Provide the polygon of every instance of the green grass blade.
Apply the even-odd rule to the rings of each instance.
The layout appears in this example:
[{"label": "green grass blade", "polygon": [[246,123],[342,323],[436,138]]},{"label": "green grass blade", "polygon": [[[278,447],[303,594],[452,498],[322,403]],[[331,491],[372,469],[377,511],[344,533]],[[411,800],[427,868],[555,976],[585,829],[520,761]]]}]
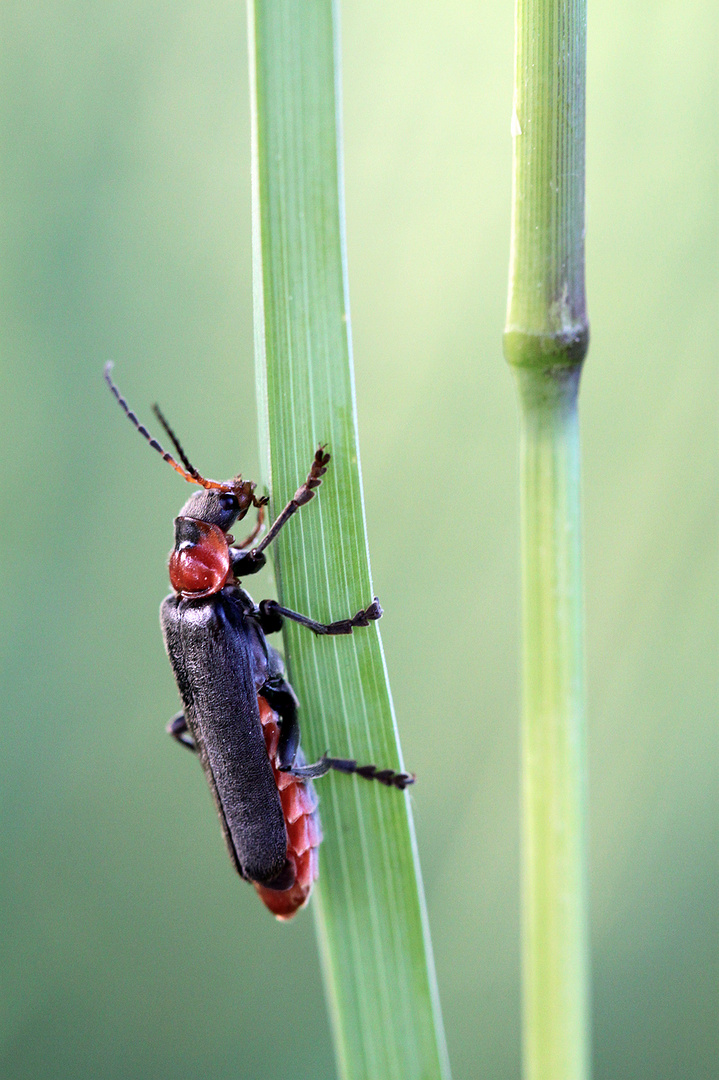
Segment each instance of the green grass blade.
[{"label": "green grass blade", "polygon": [[[369,604],[373,595],[364,522],[350,344],[340,156],[337,10],[329,0],[250,1],[249,26],[253,135],[253,221],[256,357],[263,446],[272,496],[271,510],[276,513],[305,478],[317,444],[326,442],[333,459],[317,499],[294,518],[274,546],[275,571],[282,603],[324,621],[342,618]],[[410,808],[410,796],[355,778],[332,775],[319,782],[325,839],[321,852],[321,877],[314,904],[340,1072],[353,1080],[429,1079],[449,1076]],[[377,625],[344,638],[318,639],[301,627],[287,625],[285,643],[291,678],[302,703],[303,745],[311,758],[327,750],[385,767],[403,767]]]}]

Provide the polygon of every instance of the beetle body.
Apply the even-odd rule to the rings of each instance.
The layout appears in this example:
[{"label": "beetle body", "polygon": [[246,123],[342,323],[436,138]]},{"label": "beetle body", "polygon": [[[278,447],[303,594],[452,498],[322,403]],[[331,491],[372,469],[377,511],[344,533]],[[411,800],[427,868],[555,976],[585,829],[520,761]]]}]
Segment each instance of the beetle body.
[{"label": "beetle body", "polygon": [[[253,612],[255,608],[245,591],[232,586],[197,601],[174,593],[162,601],[160,616],[165,644],[182,699],[184,719],[214,797],[230,857],[240,875],[262,888],[262,897],[294,889],[298,874],[294,859],[305,853],[296,821],[310,817],[313,847],[317,848],[321,835],[318,818],[311,818],[318,804],[310,782],[272,768],[276,759],[281,720],[261,693],[286,692],[281,657],[269,644]],[[297,907],[309,897],[308,888]]]},{"label": "beetle body", "polygon": [[[378,599],[352,617],[325,625],[266,599],[257,606],[240,584],[240,578],[258,571],[265,563],[264,551],[292,515],[313,497],[330,460],[323,447],[318,448],[309,475],[257,546],[251,546],[262,530],[265,500],[254,497],[254,485],[238,477],[224,483],[205,479],[193,467],[157,406],[155,412],[176,448],[184,468],[152,438],[123,399],[105,367],[105,377],[114,396],[140,433],[185,479],[204,488],[188,500],[175,520],[175,543],[168,562],[172,592],[161,604],[160,618],[164,640],[183,706],[167,727],[170,735],[198,754],[214,799],[230,857],[240,876],[253,883],[264,904],[280,919],[290,919],[308,900],[318,869],[318,850],[322,837],[313,780],[333,769],[402,789],[413,782],[415,776],[326,755],[308,766],[301,751],[297,699],[285,676],[280,654],[267,642],[267,635],[281,630],[284,618],[294,620],[319,635],[343,635],[368,625],[383,615]],[[258,524],[244,543],[236,546],[229,530],[254,506],[258,511]]]},{"label": "beetle body", "polygon": [[231,857],[242,876],[265,884],[280,874],[285,864],[286,836],[280,800],[264,740],[257,699],[270,660],[253,625],[230,589],[203,600],[193,601],[174,594],[165,599],[161,607],[161,623],[165,644],[184,706],[185,720],[216,800]]}]

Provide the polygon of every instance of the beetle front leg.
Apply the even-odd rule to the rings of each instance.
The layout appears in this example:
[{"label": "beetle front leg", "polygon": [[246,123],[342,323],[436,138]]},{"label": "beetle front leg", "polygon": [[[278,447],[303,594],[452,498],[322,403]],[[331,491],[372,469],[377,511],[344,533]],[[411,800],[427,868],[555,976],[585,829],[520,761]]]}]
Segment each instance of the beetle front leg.
[{"label": "beetle front leg", "polygon": [[197,747],[189,731],[186,719],[183,711],[179,711],[166,725],[166,732],[174,738],[178,743],[194,752],[197,752]]},{"label": "beetle front leg", "polygon": [[275,520],[269,531],[252,553],[256,555],[260,555],[274,539],[285,524],[302,506],[307,504],[314,497],[316,489],[321,485],[322,478],[326,471],[330,456],[321,445],[316,451],[310,471],[305,481]]},{"label": "beetle front leg", "polygon": [[375,621],[382,617],[383,611],[376,596],[370,606],[356,613],[352,618],[325,624],[318,622],[306,616],[283,607],[273,600],[265,600],[260,603],[259,608],[260,623],[264,632],[269,633],[275,632],[281,629],[283,618],[287,618],[309,629],[317,635],[347,635],[352,633],[355,628],[369,626],[370,622]]},{"label": "beetle front leg", "polygon": [[232,564],[232,571],[236,579],[240,579],[249,575],[256,573],[263,568],[266,562],[266,556],[261,551],[259,554],[254,551],[245,551],[235,547],[230,547],[230,556]]}]

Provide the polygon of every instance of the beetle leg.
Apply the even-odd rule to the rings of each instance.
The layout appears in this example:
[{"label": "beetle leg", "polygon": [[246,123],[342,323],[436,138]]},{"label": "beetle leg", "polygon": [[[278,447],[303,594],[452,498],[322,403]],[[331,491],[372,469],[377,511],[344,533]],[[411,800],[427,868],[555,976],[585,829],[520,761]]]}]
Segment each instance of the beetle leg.
[{"label": "beetle leg", "polygon": [[300,745],[300,730],[297,718],[298,703],[295,693],[290,685],[285,679],[280,677],[271,683],[267,683],[262,687],[260,694],[277,713],[281,719],[280,734],[277,752],[277,760],[281,771],[291,771]]},{"label": "beetle leg", "polygon": [[[351,634],[355,628],[368,626],[370,622],[378,620],[383,614],[378,598],[375,597],[371,605],[360,611],[351,618],[326,624],[315,621],[306,616],[283,607],[273,600],[263,600],[259,606],[260,622],[264,633],[270,633],[281,628],[281,618],[287,618],[308,628],[318,635],[344,635]],[[279,616],[280,626],[276,625]]]},{"label": "beetle leg", "polygon": [[263,552],[249,551],[245,551],[235,547],[230,547],[230,555],[232,562],[232,571],[236,579],[240,579],[255,573],[262,569],[266,562],[266,557]]},{"label": "beetle leg", "polygon": [[166,731],[170,735],[180,744],[195,752],[197,749],[195,742],[189,732],[184,712],[180,711],[170,720],[166,726]]},{"label": "beetle leg", "polygon": [[280,606],[274,601],[270,600],[261,601],[253,613],[254,617],[258,620],[262,631],[265,635],[280,632],[283,627],[283,619],[281,613],[276,609]]},{"label": "beetle leg", "polygon": [[330,455],[324,451],[324,446],[320,446],[317,450],[309,473],[306,480],[296,492],[294,496],[287,504],[275,520],[267,534],[253,552],[259,554],[273,541],[281,529],[295,512],[314,497],[315,491],[320,485],[330,459]]},{"label": "beetle leg", "polygon": [[401,790],[414,783],[416,779],[415,774],[399,773],[389,769],[379,770],[373,765],[358,766],[356,760],[333,758],[326,754],[318,761],[309,765],[295,766],[288,770],[292,775],[302,779],[316,779],[333,770],[349,774],[355,774],[367,780],[375,780],[387,786],[395,787]]},{"label": "beetle leg", "polygon": [[265,505],[262,501],[258,508],[257,521],[253,529],[243,542],[235,546],[240,550],[246,549],[255,541],[262,531],[264,526]]}]

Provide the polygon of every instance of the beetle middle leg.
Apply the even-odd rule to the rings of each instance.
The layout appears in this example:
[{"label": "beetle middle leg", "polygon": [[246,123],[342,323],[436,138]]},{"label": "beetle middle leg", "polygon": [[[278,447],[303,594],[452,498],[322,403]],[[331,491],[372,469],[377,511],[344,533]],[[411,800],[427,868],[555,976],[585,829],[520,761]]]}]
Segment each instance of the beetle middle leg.
[{"label": "beetle middle leg", "polygon": [[328,624],[321,623],[301,614],[284,607],[273,600],[262,600],[259,606],[260,623],[265,633],[278,632],[282,627],[282,619],[287,618],[306,627],[318,635],[347,635],[352,633],[355,628],[369,626],[370,622],[378,620],[384,613],[376,596],[372,604],[356,613],[353,617]]},{"label": "beetle middle leg", "polygon": [[185,716],[183,711],[179,711],[166,725],[166,732],[174,738],[178,743],[194,752],[197,752],[197,747],[190,733]]}]

